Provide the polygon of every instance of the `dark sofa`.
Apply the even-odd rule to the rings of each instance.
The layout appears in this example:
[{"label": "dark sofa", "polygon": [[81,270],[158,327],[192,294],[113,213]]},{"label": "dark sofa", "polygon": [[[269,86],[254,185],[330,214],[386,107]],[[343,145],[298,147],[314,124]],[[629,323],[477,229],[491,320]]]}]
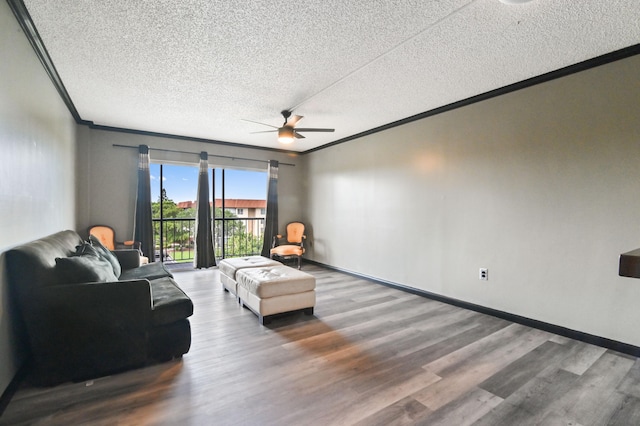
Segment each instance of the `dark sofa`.
[{"label": "dark sofa", "polygon": [[32,360],[30,381],[39,385],[51,385],[67,381],[80,381],[180,357],[190,349],[191,333],[188,317],[193,313],[193,302],[179,287],[161,263],[140,264],[139,252],[132,250],[115,250],[111,258],[86,242],[75,231],[65,230],[6,251],[6,262],[10,295],[20,316],[19,320]]}]

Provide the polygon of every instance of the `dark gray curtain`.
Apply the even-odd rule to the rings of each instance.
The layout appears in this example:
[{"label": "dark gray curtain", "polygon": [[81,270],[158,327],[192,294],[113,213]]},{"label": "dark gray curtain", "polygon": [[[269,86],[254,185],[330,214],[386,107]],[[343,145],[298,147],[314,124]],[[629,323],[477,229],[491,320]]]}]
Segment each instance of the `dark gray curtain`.
[{"label": "dark gray curtain", "polygon": [[277,191],[278,169],[279,165],[278,161],[272,160],[269,163],[268,175],[267,204],[263,246],[261,256],[270,257],[270,249],[272,244],[273,236],[278,235],[278,196]]},{"label": "dark gray curtain", "polygon": [[208,160],[208,155],[205,151],[200,153],[200,164],[198,185],[197,202],[196,229],[194,266],[197,268],[207,268],[212,266],[216,266],[213,244],[211,209],[209,199]]},{"label": "dark gray curtain", "polygon": [[149,262],[154,262],[155,258],[153,234],[150,181],[149,156],[149,149],[147,145],[139,145],[138,177],[137,196],[136,200],[134,226],[134,240],[141,243],[141,250],[144,256],[148,257]]}]

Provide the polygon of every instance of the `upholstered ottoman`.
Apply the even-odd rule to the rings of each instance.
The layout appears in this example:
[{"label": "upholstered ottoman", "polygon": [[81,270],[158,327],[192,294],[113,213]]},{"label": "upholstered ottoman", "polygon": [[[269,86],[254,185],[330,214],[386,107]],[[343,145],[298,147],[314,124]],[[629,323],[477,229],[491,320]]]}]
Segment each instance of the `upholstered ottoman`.
[{"label": "upholstered ottoman", "polygon": [[220,261],[218,265],[220,273],[220,279],[224,290],[230,292],[234,295],[237,295],[237,288],[236,277],[237,271],[246,268],[283,265],[279,262],[262,256],[248,256],[250,257],[227,258]]},{"label": "upholstered ottoman", "polygon": [[240,270],[236,273],[237,289],[237,294],[241,304],[249,308],[258,315],[261,324],[268,324],[271,320],[270,316],[281,313],[302,310],[308,315],[312,315],[315,304],[315,279],[312,275],[284,265],[270,267],[252,268],[247,268]]}]

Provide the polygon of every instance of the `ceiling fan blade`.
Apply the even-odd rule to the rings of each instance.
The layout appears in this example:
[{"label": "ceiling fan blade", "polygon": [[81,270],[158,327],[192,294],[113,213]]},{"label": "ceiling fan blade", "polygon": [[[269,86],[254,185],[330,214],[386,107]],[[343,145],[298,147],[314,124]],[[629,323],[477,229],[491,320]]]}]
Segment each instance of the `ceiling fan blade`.
[{"label": "ceiling fan blade", "polygon": [[335,130],[336,129],[322,128],[297,128],[296,131],[299,132],[334,132]]},{"label": "ceiling fan blade", "polygon": [[276,126],[275,126],[268,124],[255,121],[246,119],[240,119],[243,121],[249,122],[266,126],[271,127],[277,129],[280,127]]},{"label": "ceiling fan blade", "polygon": [[294,131],[294,134],[295,138],[299,139],[303,139],[306,137],[300,134],[296,131]]},{"label": "ceiling fan blade", "polygon": [[277,131],[279,130],[269,130],[265,131],[260,131],[250,132],[250,134],[268,133],[270,133],[279,132]]},{"label": "ceiling fan blade", "polygon": [[287,121],[287,125],[291,126],[295,126],[302,118],[305,118],[302,116],[296,115],[292,115]]}]

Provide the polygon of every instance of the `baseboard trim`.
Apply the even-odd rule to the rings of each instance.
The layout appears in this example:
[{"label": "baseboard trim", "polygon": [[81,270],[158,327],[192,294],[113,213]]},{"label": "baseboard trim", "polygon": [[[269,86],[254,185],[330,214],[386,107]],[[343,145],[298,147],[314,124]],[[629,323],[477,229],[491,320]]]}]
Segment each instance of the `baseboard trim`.
[{"label": "baseboard trim", "polygon": [[308,259],[304,259],[304,263],[309,263],[369,281],[377,284],[396,289],[451,305],[485,314],[566,337],[636,357],[640,357],[640,347],[606,338],[575,330],[549,323],[525,317],[515,314],[494,309],[419,289],[384,280],[374,277],[329,265]]},{"label": "baseboard trim", "polygon": [[0,397],[0,419],[11,400],[17,391],[20,385],[23,381],[27,375],[29,367],[29,362],[24,362]]}]

